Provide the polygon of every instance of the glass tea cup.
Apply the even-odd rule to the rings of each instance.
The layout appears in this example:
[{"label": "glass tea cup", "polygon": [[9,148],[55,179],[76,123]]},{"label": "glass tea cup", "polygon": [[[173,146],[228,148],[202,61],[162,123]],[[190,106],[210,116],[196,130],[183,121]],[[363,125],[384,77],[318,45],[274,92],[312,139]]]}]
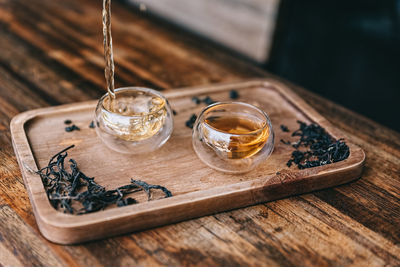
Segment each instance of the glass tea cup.
[{"label": "glass tea cup", "polygon": [[271,122],[267,114],[260,109],[250,104],[239,102],[220,102],[211,105],[205,108],[198,117],[193,127],[192,140],[193,147],[198,157],[206,164],[210,167],[222,172],[233,173],[242,173],[250,171],[258,165],[266,160],[272,152],[274,147],[274,135]]},{"label": "glass tea cup", "polygon": [[114,150],[122,153],[137,154],[154,151],[160,147],[168,140],[172,133],[173,129],[173,117],[171,108],[167,100],[162,94],[155,90],[147,88],[137,87],[127,87],[115,89],[115,100],[111,101],[108,92],[98,102],[95,113],[96,130],[97,134],[106,146]]}]

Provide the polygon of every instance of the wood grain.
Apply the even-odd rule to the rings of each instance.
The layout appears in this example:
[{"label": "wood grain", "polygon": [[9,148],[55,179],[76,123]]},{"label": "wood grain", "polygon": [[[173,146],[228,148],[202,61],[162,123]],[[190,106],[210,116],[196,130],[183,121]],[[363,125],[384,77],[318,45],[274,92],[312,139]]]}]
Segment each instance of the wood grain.
[{"label": "wood grain", "polygon": [[[11,118],[20,112],[35,108],[94,99],[105,93],[103,66],[98,59],[102,57],[101,18],[98,1],[0,0],[0,203],[9,207],[17,217],[11,228],[27,228],[31,234],[24,236],[0,238],[2,255],[33,254],[24,243],[35,243],[36,250],[51,252],[61,264],[69,266],[123,266],[133,262],[139,265],[222,265],[319,266],[323,265],[336,266],[352,265],[359,266],[396,266],[400,265],[399,236],[395,226],[400,224],[398,209],[400,194],[400,134],[286,81],[284,82],[354,143],[362,147],[366,154],[365,168],[361,179],[346,185],[309,194],[188,221],[150,230],[75,246],[61,246],[48,242],[40,235],[12,147],[9,126]],[[224,51],[168,25],[151,20],[114,0],[113,5],[113,33],[116,56],[117,86],[139,85],[163,89],[202,85],[219,82],[232,82],[249,78],[274,76],[252,65],[237,59]],[[39,257],[39,265],[49,265],[44,257]],[[16,257],[1,265],[11,264],[20,258]],[[14,249],[9,240],[18,242]],[[2,221],[8,220],[2,212]],[[80,93],[78,99],[73,92]]]},{"label": "wood grain", "polygon": [[[364,151],[347,141],[351,152],[349,158],[344,161],[319,167],[302,170],[287,167],[286,163],[294,149],[281,143],[281,139],[290,140],[291,136],[279,129],[280,124],[284,124],[296,130],[298,120],[310,123],[317,123],[326,129],[328,133],[337,139],[342,138],[341,134],[285,86],[273,80],[254,80],[245,82],[172,90],[165,94],[172,107],[176,111],[174,131],[169,141],[160,149],[148,155],[130,156],[112,151],[106,148],[97,137],[94,130],[88,127],[93,118],[96,101],[33,110],[17,115],[11,122],[12,141],[36,217],[40,230],[47,239],[57,243],[68,244],[103,238],[112,235],[139,230],[263,202],[312,191],[345,183],[360,177],[365,158]],[[255,105],[268,113],[273,125],[276,138],[274,152],[266,161],[253,171],[239,176],[226,174],[213,170],[202,164],[193,152],[191,142],[191,130],[185,126],[185,121],[194,113],[199,114],[204,106],[195,104],[192,100],[193,96],[203,97],[207,95],[216,101],[229,101],[229,92],[234,89],[240,96],[238,100]],[[49,158],[54,154],[72,144],[77,145],[69,154],[78,162],[81,170],[107,188],[115,188],[127,184],[130,178],[144,180],[152,184],[160,184],[168,188],[174,196],[170,198],[78,216],[65,215],[52,209],[40,179],[37,175],[30,173],[30,169],[37,170],[47,166]],[[73,121],[82,130],[71,133],[65,132],[63,122],[68,119]],[[97,232],[90,231],[94,227],[98,227]]]}]

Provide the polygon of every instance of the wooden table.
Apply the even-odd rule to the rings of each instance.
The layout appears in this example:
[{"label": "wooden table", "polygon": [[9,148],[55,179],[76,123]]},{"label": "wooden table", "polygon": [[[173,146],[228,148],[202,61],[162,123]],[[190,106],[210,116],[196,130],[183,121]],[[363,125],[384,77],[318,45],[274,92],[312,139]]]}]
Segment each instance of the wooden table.
[{"label": "wooden table", "polygon": [[[54,266],[131,265],[269,265],[354,265],[365,266],[400,265],[400,134],[382,126],[301,88],[291,85],[306,101],[366,151],[367,159],[364,174],[358,181],[339,187],[188,221],[155,229],[75,246],[60,246],[46,241],[39,233],[11,144],[9,124],[12,117],[25,110],[97,98],[104,93],[103,61],[101,31],[101,1],[0,0],[0,264],[13,266],[42,265]],[[241,80],[247,78],[272,76],[258,68],[179,30],[115,2],[113,6],[113,30],[117,78],[117,85],[140,85],[166,90],[177,87]]]}]

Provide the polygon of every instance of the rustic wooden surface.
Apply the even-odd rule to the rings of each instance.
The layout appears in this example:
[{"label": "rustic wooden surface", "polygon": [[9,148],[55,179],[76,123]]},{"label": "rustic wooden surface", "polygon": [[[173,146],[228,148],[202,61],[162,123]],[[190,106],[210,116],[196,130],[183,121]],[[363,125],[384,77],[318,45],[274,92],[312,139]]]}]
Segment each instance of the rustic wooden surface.
[{"label": "rustic wooden surface", "polygon": [[[297,140],[278,128],[282,122],[291,129],[298,129],[297,120],[321,125],[329,134],[337,139],[345,137],[335,128],[288,88],[272,79],[267,79],[192,88],[170,90],[164,94],[173,109],[178,113],[174,117],[174,131],[166,144],[155,152],[144,155],[129,155],[118,153],[107,148],[97,136],[95,130],[88,127],[93,118],[96,100],[33,110],[16,115],[11,122],[12,141],[40,231],[48,240],[61,244],[75,244],[168,224],[278,199],[347,183],[360,177],[365,159],[365,155],[361,148],[346,140],[351,152],[347,159],[336,163],[308,169],[288,168],[286,164],[291,155],[293,148],[282,143],[280,139]],[[209,96],[216,101],[229,101],[229,92],[235,88],[240,96],[238,100],[255,105],[267,112],[275,129],[275,144],[274,151],[269,158],[252,171],[239,175],[223,173],[209,168],[199,160],[192,148],[192,130],[185,126],[185,121],[194,113],[198,115],[205,106],[193,103],[192,98]],[[72,144],[77,146],[69,151],[69,156],[77,161],[81,170],[90,177],[95,177],[97,182],[109,189],[126,185],[130,178],[144,180],[149,183],[163,185],[172,192],[173,197],[146,202],[143,193],[131,195],[141,203],[122,208],[110,207],[103,211],[79,216],[67,214],[57,211],[51,206],[42,183],[38,176],[28,170],[38,170],[47,166],[50,158],[59,151]],[[82,130],[66,133],[64,122],[68,118]],[[95,226],[97,230],[91,231]]]},{"label": "rustic wooden surface", "polygon": [[[104,265],[112,266],[141,265],[281,265],[320,265],[398,266],[400,262],[400,134],[395,132],[298,87],[293,87],[308,103],[365,150],[367,158],[362,178],[347,185],[246,208],[141,232],[75,246],[60,246],[46,241],[39,233],[11,144],[9,125],[11,118],[20,112],[30,109],[97,98],[104,93],[104,84],[99,1],[24,0],[0,0],[0,249],[0,262],[4,265],[18,266],[39,265],[55,266]],[[251,77],[266,77],[270,75],[175,29],[144,17],[115,2],[113,6],[113,21],[117,68],[117,85],[141,85],[164,89],[238,80]]]}]

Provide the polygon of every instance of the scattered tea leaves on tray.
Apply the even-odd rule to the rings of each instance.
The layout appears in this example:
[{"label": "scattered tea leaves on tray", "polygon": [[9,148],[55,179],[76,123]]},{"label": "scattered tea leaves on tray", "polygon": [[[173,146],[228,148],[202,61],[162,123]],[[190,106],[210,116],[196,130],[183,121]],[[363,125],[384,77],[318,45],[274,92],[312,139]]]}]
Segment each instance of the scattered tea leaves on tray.
[{"label": "scattered tea leaves on tray", "polygon": [[192,114],[190,118],[185,122],[186,127],[193,129],[194,124],[197,118],[197,115],[196,114]]},{"label": "scattered tea leaves on tray", "polygon": [[287,145],[292,145],[295,149],[292,153],[291,159],[286,163],[289,168],[293,163],[297,165],[299,169],[303,169],[308,168],[325,165],[344,160],[349,156],[350,152],[349,148],[343,140],[344,139],[335,140],[320,126],[316,124],[307,124],[298,120],[300,128],[293,132],[292,136],[300,137],[298,141],[293,143],[282,140],[280,141]]},{"label": "scattered tea leaves on tray", "polygon": [[89,123],[89,128],[93,128],[91,129],[95,128],[95,124],[94,121],[91,121],[90,125]]},{"label": "scattered tea leaves on tray", "polygon": [[229,93],[229,97],[232,99],[238,99],[240,96],[238,92],[239,91],[233,90],[232,89]]},{"label": "scattered tea leaves on tray", "polygon": [[[218,101],[213,100],[210,96],[205,96],[202,100],[201,98],[197,96],[193,96],[191,100],[198,105],[202,103],[209,105],[216,103]],[[192,114],[190,118],[185,123],[186,127],[190,128],[192,129],[197,118],[198,117],[194,114]],[[239,93],[235,90],[231,90],[229,93],[229,97],[232,99],[237,99],[240,97]],[[174,115],[176,115],[175,111],[173,109]]]},{"label": "scattered tea leaves on tray", "polygon": [[202,103],[202,102],[208,105],[215,103],[217,101],[215,101],[209,96],[204,97],[206,98],[200,99],[199,97],[195,96],[193,98],[192,96],[192,101],[198,105]]},{"label": "scattered tea leaves on tray", "polygon": [[72,121],[68,119],[64,121],[64,124],[68,125],[72,123]]},{"label": "scattered tea leaves on tray", "polygon": [[76,130],[80,131],[80,128],[74,124],[73,125],[66,127],[65,130],[67,132],[71,132]]},{"label": "scattered tea leaves on tray", "polygon": [[131,179],[131,183],[111,190],[107,190],[102,186],[96,183],[93,177],[89,177],[79,170],[76,160],[70,159],[68,160],[70,172],[67,170],[65,161],[68,155],[67,151],[75,146],[73,144],[54,155],[50,160],[47,166],[35,172],[40,176],[45,187],[48,198],[52,206],[56,209],[62,209],[65,213],[78,214],[85,214],[101,210],[110,205],[115,204],[119,207],[137,203],[136,199],[126,196],[136,192],[143,191],[147,194],[148,200],[152,200],[152,190],[161,190],[165,198],[172,196],[171,192],[166,188],[162,186],[149,184],[143,181]]},{"label": "scattered tea leaves on tray", "polygon": [[178,114],[176,110],[173,109],[172,112],[175,117],[177,114]]},{"label": "scattered tea leaves on tray", "polygon": [[290,132],[290,131],[287,126],[286,126],[282,124],[283,125],[280,125],[281,130],[284,132]]}]

